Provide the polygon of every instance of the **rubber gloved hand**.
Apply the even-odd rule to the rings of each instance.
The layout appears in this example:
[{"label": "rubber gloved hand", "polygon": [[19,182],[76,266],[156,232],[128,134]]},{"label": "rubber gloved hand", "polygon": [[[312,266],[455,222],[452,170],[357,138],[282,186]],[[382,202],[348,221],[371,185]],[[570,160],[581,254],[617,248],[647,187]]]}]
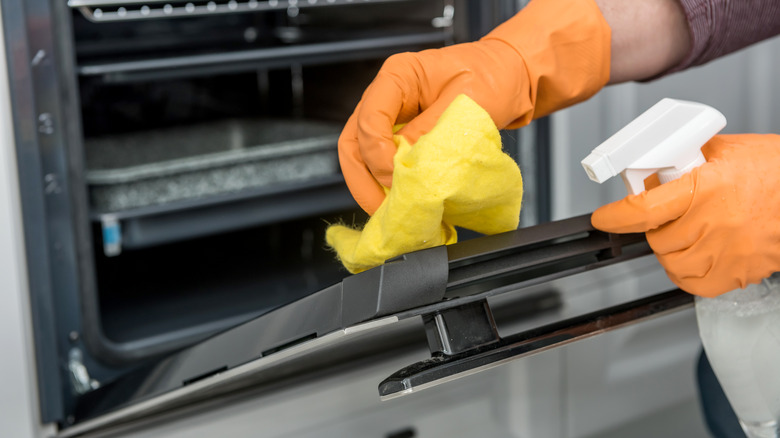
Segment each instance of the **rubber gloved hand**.
[{"label": "rubber gloved hand", "polygon": [[701,149],[708,161],[704,164],[678,179],[602,207],[595,211],[592,217],[593,226],[604,231],[620,233],[633,232],[646,232],[647,240],[672,281],[687,292],[706,297],[712,297],[760,281],[780,268],[780,135],[741,134],[716,136]]},{"label": "rubber gloved hand", "polygon": [[519,13],[477,42],[391,56],[366,90],[339,138],[339,158],[346,182],[356,200],[369,214],[373,214],[385,197],[383,186],[390,187],[392,183],[393,157],[396,151],[392,130],[394,125],[408,123],[398,133],[414,144],[421,135],[429,131],[457,95],[466,94],[488,112],[499,129],[521,127],[533,119],[588,98],[604,86],[609,78],[611,31],[593,0],[534,0]]}]

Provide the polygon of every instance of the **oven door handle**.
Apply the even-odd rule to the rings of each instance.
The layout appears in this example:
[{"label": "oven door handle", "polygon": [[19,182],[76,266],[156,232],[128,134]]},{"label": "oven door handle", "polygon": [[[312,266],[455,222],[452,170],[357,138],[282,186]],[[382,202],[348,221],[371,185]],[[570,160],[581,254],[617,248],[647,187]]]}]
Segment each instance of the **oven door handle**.
[{"label": "oven door handle", "polygon": [[[499,338],[487,301],[480,302],[423,317],[432,354],[431,358],[415,363],[396,372],[379,384],[379,396],[383,400],[396,398],[493,368],[502,364],[623,327],[692,307],[694,302],[693,296],[677,289],[572,318],[505,337]],[[463,343],[464,338],[471,340],[468,345]]]}]

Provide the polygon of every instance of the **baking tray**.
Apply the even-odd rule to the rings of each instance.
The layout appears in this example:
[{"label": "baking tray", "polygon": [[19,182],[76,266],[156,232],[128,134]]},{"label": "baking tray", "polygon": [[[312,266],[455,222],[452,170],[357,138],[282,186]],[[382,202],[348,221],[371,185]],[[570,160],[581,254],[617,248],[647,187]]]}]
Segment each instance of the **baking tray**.
[{"label": "baking tray", "polygon": [[93,209],[101,213],[119,212],[148,206],[173,203],[280,184],[307,181],[321,177],[337,175],[339,170],[336,145],[341,126],[331,123],[307,120],[280,120],[233,119],[208,123],[94,138],[85,141],[87,170],[86,177]]}]

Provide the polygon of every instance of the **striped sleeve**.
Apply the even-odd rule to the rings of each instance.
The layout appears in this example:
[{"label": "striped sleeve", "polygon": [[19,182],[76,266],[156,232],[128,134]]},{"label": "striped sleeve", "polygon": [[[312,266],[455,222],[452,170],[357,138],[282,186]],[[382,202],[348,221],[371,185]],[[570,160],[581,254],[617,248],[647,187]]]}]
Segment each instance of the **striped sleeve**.
[{"label": "striped sleeve", "polygon": [[780,0],[680,0],[688,22],[692,40],[691,50],[681,63],[666,73],[668,73],[703,64],[752,44],[780,34]]}]

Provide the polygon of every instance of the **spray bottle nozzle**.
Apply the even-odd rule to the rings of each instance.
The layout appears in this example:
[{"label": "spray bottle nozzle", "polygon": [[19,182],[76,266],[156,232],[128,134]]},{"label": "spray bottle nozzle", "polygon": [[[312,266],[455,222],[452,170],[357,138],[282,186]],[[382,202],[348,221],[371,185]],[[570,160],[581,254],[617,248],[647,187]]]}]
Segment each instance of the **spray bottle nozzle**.
[{"label": "spray bottle nozzle", "polygon": [[590,155],[583,160],[582,164],[589,178],[596,182],[601,183],[618,174],[612,166],[608,157],[597,151],[593,151]]},{"label": "spray bottle nozzle", "polygon": [[662,183],[673,180],[705,162],[700,148],[726,125],[726,119],[720,112],[709,106],[697,103],[665,98],[646,111],[595,149],[581,162],[591,180],[601,183],[620,173],[630,194],[636,194],[644,191],[644,180],[651,175],[657,173]]}]

